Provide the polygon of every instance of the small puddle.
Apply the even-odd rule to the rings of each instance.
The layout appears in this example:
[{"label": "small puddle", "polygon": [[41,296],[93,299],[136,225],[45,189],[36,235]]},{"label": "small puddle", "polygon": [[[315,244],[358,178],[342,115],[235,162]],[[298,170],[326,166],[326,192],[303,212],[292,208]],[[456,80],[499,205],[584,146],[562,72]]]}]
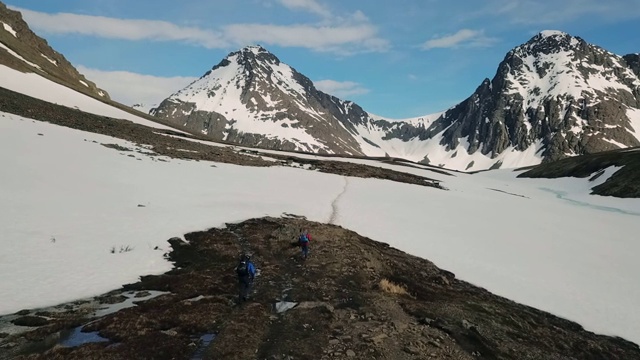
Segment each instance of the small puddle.
[{"label": "small puddle", "polygon": [[200,344],[198,348],[194,354],[191,358],[191,360],[202,360],[205,352],[211,343],[216,337],[216,333],[209,333],[201,336],[199,339]]},{"label": "small puddle", "polygon": [[59,345],[66,347],[75,347],[86,344],[90,343],[105,342],[109,342],[109,340],[99,335],[98,332],[82,332],[83,325],[75,328],[67,335],[62,337]]}]

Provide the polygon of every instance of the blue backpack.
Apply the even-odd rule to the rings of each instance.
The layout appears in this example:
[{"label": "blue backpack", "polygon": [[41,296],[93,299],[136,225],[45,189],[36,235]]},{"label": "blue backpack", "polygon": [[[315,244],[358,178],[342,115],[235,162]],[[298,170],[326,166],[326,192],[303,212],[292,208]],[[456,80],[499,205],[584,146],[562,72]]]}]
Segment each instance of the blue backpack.
[{"label": "blue backpack", "polygon": [[310,241],[309,240],[306,234],[302,233],[304,234],[301,234],[299,238],[299,242],[302,244],[306,244]]}]

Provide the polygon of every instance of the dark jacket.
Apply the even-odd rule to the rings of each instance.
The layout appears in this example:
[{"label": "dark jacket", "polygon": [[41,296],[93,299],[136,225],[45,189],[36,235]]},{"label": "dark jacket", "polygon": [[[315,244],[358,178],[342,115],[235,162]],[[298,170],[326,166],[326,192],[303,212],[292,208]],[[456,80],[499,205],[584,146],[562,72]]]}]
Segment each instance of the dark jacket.
[{"label": "dark jacket", "polygon": [[[243,261],[236,267],[236,271],[238,274],[239,280],[244,281],[251,280],[251,281],[255,278],[256,270],[254,264],[250,261]],[[239,268],[246,262],[247,272],[246,274],[242,274],[239,272]]]}]

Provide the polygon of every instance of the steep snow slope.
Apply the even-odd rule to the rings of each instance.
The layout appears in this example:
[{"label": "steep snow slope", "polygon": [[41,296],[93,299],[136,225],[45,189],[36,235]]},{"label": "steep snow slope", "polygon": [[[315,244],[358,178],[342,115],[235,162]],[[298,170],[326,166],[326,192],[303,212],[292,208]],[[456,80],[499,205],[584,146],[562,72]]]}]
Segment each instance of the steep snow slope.
[{"label": "steep snow slope", "polygon": [[34,73],[23,73],[0,64],[0,86],[10,90],[49,102],[81,110],[90,113],[120,119],[129,120],[136,123],[160,129],[167,129],[175,131],[180,131],[173,128],[156,123],[134,115],[101,102],[86,95],[51,81]]},{"label": "steep snow slope", "polygon": [[[292,143],[299,150],[327,150],[326,145],[316,139],[304,128],[299,126],[299,122],[295,115],[286,111],[286,107],[292,102],[315,120],[322,120],[322,115],[302,103],[307,91],[294,78],[294,70],[260,47],[252,46],[231,54],[222,62],[199,79],[170,97],[165,102],[175,104],[191,104],[188,109],[172,108],[169,118],[174,117],[176,112],[182,112],[182,116],[190,116],[195,112],[216,113],[229,120],[222,130],[221,140],[230,140],[230,131],[249,134],[259,134],[269,139],[283,139]],[[153,109],[151,113],[159,116],[163,114],[162,109],[165,104],[158,109]],[[204,135],[215,131],[207,126],[201,130]]]}]

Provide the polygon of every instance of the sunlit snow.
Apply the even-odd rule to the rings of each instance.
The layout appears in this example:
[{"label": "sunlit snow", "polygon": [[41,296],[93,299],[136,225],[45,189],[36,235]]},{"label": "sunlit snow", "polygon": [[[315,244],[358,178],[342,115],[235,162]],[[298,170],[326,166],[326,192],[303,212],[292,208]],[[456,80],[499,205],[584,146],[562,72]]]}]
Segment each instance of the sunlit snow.
[{"label": "sunlit snow", "polygon": [[0,48],[3,49],[13,56],[19,59],[30,66],[39,70],[42,68],[38,65],[25,59],[17,53],[8,47],[4,44],[0,42]]},{"label": "sunlit snow", "polygon": [[3,22],[0,22],[1,23],[2,23],[4,30],[5,30],[10,33],[15,37],[17,37],[17,33],[16,32],[10,25]]},{"label": "sunlit snow", "polygon": [[633,133],[636,138],[640,141],[640,109],[636,109],[630,108],[627,111],[627,115],[630,120],[630,124],[633,129]]},{"label": "sunlit snow", "polygon": [[[227,120],[234,121],[231,127],[239,132],[248,133],[255,133],[263,135],[268,139],[274,138],[287,140],[297,145],[300,150],[310,150],[309,146],[319,149],[326,149],[325,145],[319,142],[302,127],[292,127],[299,121],[294,118],[284,118],[274,122],[270,117],[277,114],[288,116],[280,110],[276,110],[277,102],[271,99],[269,93],[261,91],[262,98],[272,110],[258,112],[251,108],[256,101],[243,103],[243,86],[246,86],[247,79],[243,67],[238,64],[240,55],[236,54],[229,57],[229,64],[217,68],[170,97],[171,100],[196,104],[196,110],[215,112],[223,115]],[[290,94],[294,97],[299,96],[304,90],[297,82],[293,81],[293,72],[290,67],[282,63],[264,63],[270,67],[268,74],[283,93]],[[248,47],[247,50],[257,53],[258,47]],[[256,69],[257,76],[267,76]]]},{"label": "sunlit snow", "polygon": [[160,129],[168,129],[180,132],[180,131],[131,114],[101,102],[88,96],[56,83],[34,73],[23,73],[3,65],[0,65],[0,74],[1,84],[4,88],[53,103],[77,109],[94,114],[120,119],[129,120],[136,123]]},{"label": "sunlit snow", "polygon": [[56,60],[54,60],[43,54],[41,54],[41,56],[51,63],[56,66],[58,66],[58,64]]}]

